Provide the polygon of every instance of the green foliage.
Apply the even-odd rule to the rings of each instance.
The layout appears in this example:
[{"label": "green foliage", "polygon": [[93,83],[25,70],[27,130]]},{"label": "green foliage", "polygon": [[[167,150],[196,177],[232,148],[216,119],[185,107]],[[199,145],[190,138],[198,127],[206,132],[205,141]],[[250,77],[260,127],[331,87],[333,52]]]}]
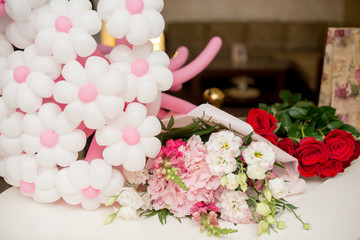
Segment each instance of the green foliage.
[{"label": "green foliage", "polygon": [[167,218],[167,216],[172,216],[176,218],[181,224],[181,220],[173,215],[168,209],[164,208],[164,209],[157,210],[151,209],[153,210],[148,210],[141,213],[140,216],[144,216],[149,217],[156,215],[158,215],[159,220],[162,225],[166,224]]},{"label": "green foliage", "polygon": [[269,106],[263,103],[259,104],[259,108],[271,113],[275,116],[278,121],[278,127],[275,133],[280,137],[288,137],[297,142],[301,139],[307,136],[313,137],[319,140],[322,140],[330,130],[337,129],[344,130],[352,134],[357,139],[360,135],[358,130],[350,125],[343,123],[335,113],[335,109],[331,107],[325,106],[318,107],[312,101],[302,100],[301,94],[293,94],[287,90],[282,90],[279,95],[283,102],[284,103],[276,103]]}]

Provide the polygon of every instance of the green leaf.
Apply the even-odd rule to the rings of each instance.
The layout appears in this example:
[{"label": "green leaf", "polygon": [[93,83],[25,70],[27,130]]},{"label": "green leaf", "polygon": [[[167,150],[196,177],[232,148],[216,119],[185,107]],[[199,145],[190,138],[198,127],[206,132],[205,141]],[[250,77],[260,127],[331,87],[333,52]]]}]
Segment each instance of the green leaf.
[{"label": "green leaf", "polygon": [[249,145],[252,141],[252,136],[254,133],[254,131],[252,132],[246,136],[244,136],[242,140],[244,141],[242,142],[246,145]]},{"label": "green leaf", "polygon": [[307,119],[307,110],[303,108],[295,107],[291,107],[293,108],[289,109],[289,115],[293,118],[297,120],[303,120]]},{"label": "green leaf", "polygon": [[281,115],[280,120],[280,121],[282,125],[285,129],[287,131],[288,131],[292,123],[290,116],[286,113],[285,113]]},{"label": "green leaf", "polygon": [[288,132],[288,136],[291,138],[298,138],[300,135],[299,122],[297,121],[293,123],[290,127]]},{"label": "green leaf", "polygon": [[343,124],[343,122],[339,120],[335,120],[337,121],[333,121],[328,124],[327,123],[327,128],[331,129],[331,130],[340,128]]},{"label": "green leaf", "polygon": [[294,105],[297,107],[303,108],[307,108],[315,106],[313,102],[307,101],[301,101],[299,102],[298,102]]},{"label": "green leaf", "polygon": [[289,102],[292,94],[291,93],[289,90],[284,89],[280,91],[279,95],[280,99],[281,99],[285,102]]},{"label": "green leaf", "polygon": [[175,117],[171,116],[167,126],[167,130],[169,130],[173,127],[174,123],[174,118]]},{"label": "green leaf", "polygon": [[297,102],[301,100],[302,96],[300,93],[295,93],[297,94],[292,95],[290,99],[291,102],[293,103]]},{"label": "green leaf", "polygon": [[258,106],[258,108],[264,110],[264,111],[268,111],[269,108],[268,105],[267,105],[263,103],[259,103]]},{"label": "green leaf", "polygon": [[274,162],[274,165],[284,169],[286,168],[281,164],[277,162]]},{"label": "green leaf", "polygon": [[352,135],[356,138],[360,137],[360,132],[354,127],[348,124],[344,124],[339,128],[342,130],[344,130],[352,134],[354,134]]}]

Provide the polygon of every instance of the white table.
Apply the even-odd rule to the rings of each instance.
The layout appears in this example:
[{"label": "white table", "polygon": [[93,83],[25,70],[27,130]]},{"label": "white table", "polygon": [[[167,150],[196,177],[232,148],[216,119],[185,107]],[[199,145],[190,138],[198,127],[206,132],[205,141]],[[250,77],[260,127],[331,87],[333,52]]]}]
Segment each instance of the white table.
[{"label": "white table", "polygon": [[[214,237],[208,238],[205,233],[199,233],[199,226],[188,219],[184,219],[180,224],[176,219],[169,217],[167,225],[161,225],[156,217],[146,218],[136,222],[128,222],[118,219],[112,224],[103,227],[102,223],[106,216],[113,212],[112,207],[103,207],[94,211],[87,211],[78,206],[70,206],[61,201],[50,204],[39,204],[21,194],[17,188],[11,188],[0,194],[0,240],[26,240],[30,239],[43,240],[106,240],[121,239],[128,240],[151,239],[162,240],[169,239],[173,240],[194,239],[219,239]],[[287,199],[299,207],[298,213],[302,215],[302,219],[311,224],[311,229],[307,231],[303,230],[301,224],[291,214],[285,213],[278,218],[286,222],[287,227],[278,233],[264,234],[260,238],[257,234],[257,225],[240,225],[236,226],[239,232],[225,236],[220,239],[247,240],[259,239],[263,240],[270,239],[297,239],[356,240],[360,239],[360,163],[358,159],[352,166],[345,170],[345,174],[340,174],[333,179],[326,180],[312,179],[307,181],[308,185],[307,191],[303,194]],[[235,227],[227,223],[221,223],[222,227]]]}]

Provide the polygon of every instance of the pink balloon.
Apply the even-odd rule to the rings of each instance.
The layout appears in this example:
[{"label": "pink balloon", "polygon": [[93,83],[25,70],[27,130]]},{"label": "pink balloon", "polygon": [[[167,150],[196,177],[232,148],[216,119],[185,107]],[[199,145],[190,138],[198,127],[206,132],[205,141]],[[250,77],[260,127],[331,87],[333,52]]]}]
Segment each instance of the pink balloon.
[{"label": "pink balloon", "polygon": [[95,137],[93,138],[87,153],[85,159],[88,163],[91,163],[92,160],[97,159],[103,159],[103,150],[104,150],[106,146],[100,146],[96,141]]},{"label": "pink balloon", "polygon": [[133,45],[127,41],[129,40],[126,39],[126,37],[124,37],[120,39],[116,39],[116,45],[123,45],[127,46],[132,49]]},{"label": "pink balloon", "polygon": [[189,54],[189,49],[184,46],[180,46],[176,51],[177,54],[170,60],[170,63],[168,68],[173,72],[177,70],[183,66],[186,62],[188,58]]},{"label": "pink balloon", "polygon": [[126,2],[125,4],[128,11],[133,15],[141,13],[141,11],[142,11],[144,7],[144,3],[143,0],[126,0]]},{"label": "pink balloon", "polygon": [[193,104],[184,100],[178,98],[167,94],[166,93],[162,93],[162,98],[161,107],[168,110],[176,112],[180,114],[186,114],[195,108],[196,108],[196,105]]},{"label": "pink balloon", "polygon": [[206,68],[215,57],[222,45],[222,41],[220,37],[213,37],[209,42],[205,48],[199,55],[196,59],[194,59],[191,63],[180,69],[174,72],[173,73],[174,77],[174,81],[173,85],[176,85],[181,84],[191,79],[197,75]]}]

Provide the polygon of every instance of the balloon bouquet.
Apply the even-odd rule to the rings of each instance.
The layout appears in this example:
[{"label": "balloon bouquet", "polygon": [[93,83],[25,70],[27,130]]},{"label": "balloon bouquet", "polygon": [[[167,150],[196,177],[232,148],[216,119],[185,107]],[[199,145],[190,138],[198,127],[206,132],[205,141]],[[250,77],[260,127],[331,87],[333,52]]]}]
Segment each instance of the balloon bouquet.
[{"label": "balloon bouquet", "polygon": [[[188,51],[185,47],[179,47],[177,56],[170,60],[164,51],[153,51],[153,46],[149,39],[159,36],[164,30],[164,20],[160,13],[164,4],[163,0],[100,0],[95,12],[89,0],[0,0],[0,111],[0,175],[10,184],[19,188],[22,193],[41,203],[54,202],[61,198],[71,205],[81,204],[85,209],[96,209],[123,186],[125,182],[120,170],[134,171],[143,170],[147,157],[156,157],[162,144],[155,136],[161,132],[161,126],[157,117],[163,118],[171,114],[184,114],[195,108],[192,104],[163,92],[168,90],[179,91],[183,83],[189,80],[202,71],[214,58],[221,46],[221,38],[214,37],[197,58],[186,66]],[[106,22],[106,29],[117,41],[117,46],[112,48],[97,43],[92,36],[101,30],[102,20]],[[84,159],[78,159],[79,154],[92,139]],[[21,50],[14,51],[13,46]]]}]

